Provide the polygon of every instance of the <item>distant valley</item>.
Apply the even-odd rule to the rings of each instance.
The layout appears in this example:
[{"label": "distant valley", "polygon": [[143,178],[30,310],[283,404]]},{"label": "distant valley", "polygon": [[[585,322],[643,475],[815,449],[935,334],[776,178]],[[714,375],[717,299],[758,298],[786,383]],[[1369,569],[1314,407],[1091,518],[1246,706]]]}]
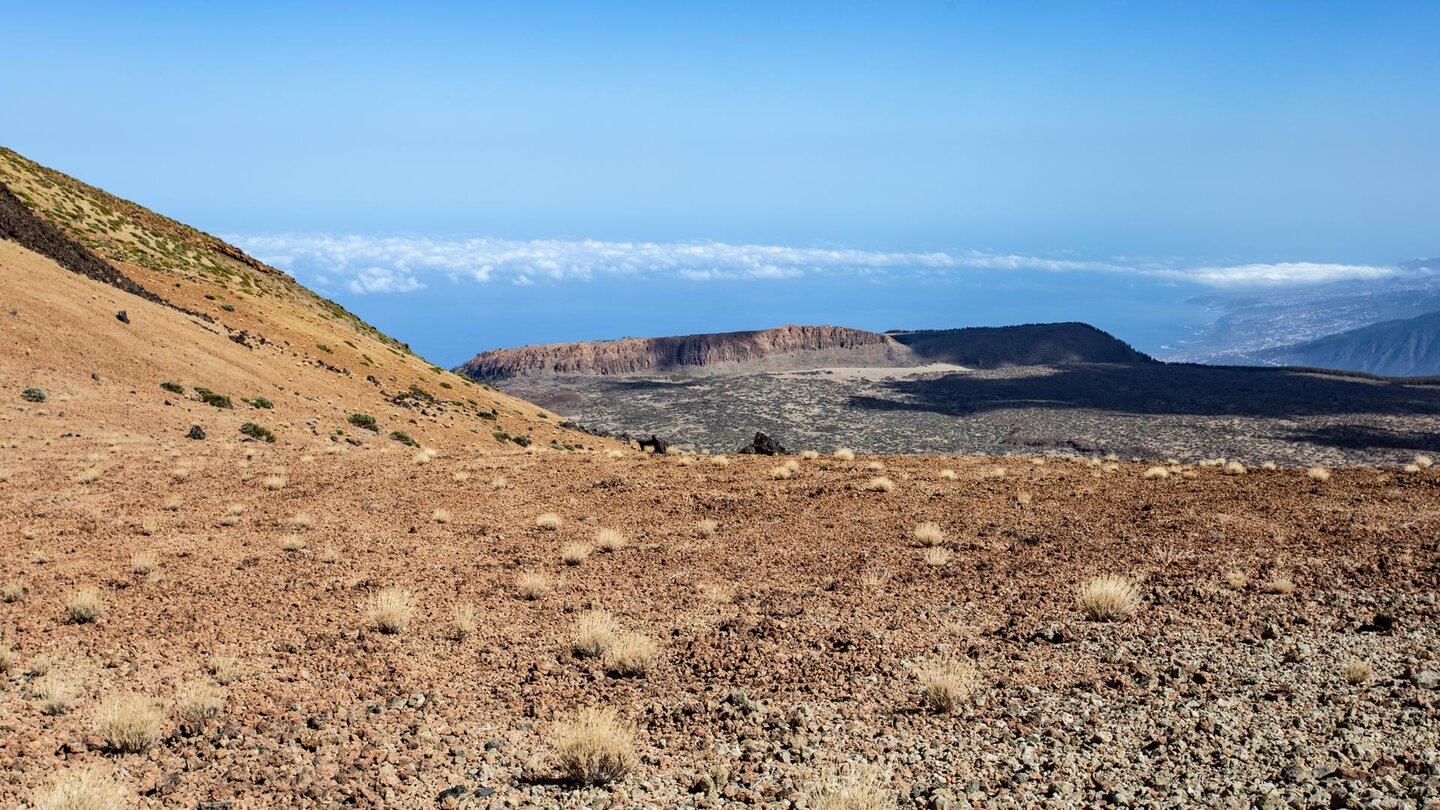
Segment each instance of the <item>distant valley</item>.
[{"label": "distant valley", "polygon": [[1085,323],[1061,323],[992,328],[874,332],[831,326],[790,326],[760,331],[546,345],[486,351],[455,370],[546,407],[594,431],[636,435],[654,434],[699,449],[728,452],[763,430],[793,449],[849,447],[868,453],[1073,453],[1129,457],[1238,458],[1250,463],[1331,464],[1391,461],[1430,444],[1440,428],[1440,389],[1418,382],[1288,369],[1160,363]]}]

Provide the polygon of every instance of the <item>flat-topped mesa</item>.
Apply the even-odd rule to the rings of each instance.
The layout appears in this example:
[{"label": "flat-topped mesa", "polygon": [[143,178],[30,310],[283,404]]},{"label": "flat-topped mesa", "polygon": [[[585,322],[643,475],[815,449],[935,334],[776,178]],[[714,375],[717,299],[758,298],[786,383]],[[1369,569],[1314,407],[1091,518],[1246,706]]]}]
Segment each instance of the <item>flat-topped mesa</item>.
[{"label": "flat-topped mesa", "polygon": [[520,376],[571,375],[601,376],[656,372],[683,372],[704,373],[717,367],[754,366],[758,370],[783,370],[835,365],[907,365],[913,362],[910,351],[886,335],[847,327],[792,325],[766,330],[554,344],[485,351],[455,370],[478,380],[500,380]]}]

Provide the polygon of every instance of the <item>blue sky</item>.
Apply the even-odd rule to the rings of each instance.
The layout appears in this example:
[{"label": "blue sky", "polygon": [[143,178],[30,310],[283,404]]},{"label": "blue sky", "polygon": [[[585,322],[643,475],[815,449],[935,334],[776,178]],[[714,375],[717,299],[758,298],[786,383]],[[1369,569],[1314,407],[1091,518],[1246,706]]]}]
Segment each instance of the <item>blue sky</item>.
[{"label": "blue sky", "polygon": [[1440,166],[1439,3],[725,3],[306,4],[243,5],[37,3],[8,10],[0,143],[207,231],[231,236],[446,364],[493,345],[825,321],[872,328],[1064,319],[1090,320],[1152,350],[1205,316],[1177,302],[1218,284],[1311,280],[1437,253]]}]

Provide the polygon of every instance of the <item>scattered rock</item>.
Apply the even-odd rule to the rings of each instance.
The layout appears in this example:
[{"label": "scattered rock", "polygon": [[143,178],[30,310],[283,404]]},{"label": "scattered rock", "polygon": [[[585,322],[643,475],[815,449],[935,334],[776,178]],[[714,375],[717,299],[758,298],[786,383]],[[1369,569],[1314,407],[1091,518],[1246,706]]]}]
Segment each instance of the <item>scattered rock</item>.
[{"label": "scattered rock", "polygon": [[117,320],[125,324],[129,324],[130,320],[128,317],[127,311],[121,310],[116,313]]},{"label": "scattered rock", "polygon": [[785,454],[787,450],[775,440],[762,432],[757,432],[749,445],[738,448],[737,453],[744,454],[775,455]]},{"label": "scattered rock", "polygon": [[187,438],[194,440],[203,440],[206,438],[206,434],[200,426],[196,425],[192,425],[187,434]]}]

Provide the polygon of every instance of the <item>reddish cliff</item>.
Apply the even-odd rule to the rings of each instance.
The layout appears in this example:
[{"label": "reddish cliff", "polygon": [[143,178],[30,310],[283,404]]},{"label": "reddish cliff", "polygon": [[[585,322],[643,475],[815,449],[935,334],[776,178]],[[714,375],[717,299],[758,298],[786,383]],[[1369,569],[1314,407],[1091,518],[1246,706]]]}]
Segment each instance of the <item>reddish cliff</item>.
[{"label": "reddish cliff", "polygon": [[910,351],[886,335],[841,326],[789,326],[768,330],[544,345],[486,351],[461,366],[456,370],[478,380],[499,380],[518,376],[561,375],[607,375],[694,370],[738,364],[753,365],[759,368],[798,368],[833,363],[839,365],[907,365],[913,362]]}]

